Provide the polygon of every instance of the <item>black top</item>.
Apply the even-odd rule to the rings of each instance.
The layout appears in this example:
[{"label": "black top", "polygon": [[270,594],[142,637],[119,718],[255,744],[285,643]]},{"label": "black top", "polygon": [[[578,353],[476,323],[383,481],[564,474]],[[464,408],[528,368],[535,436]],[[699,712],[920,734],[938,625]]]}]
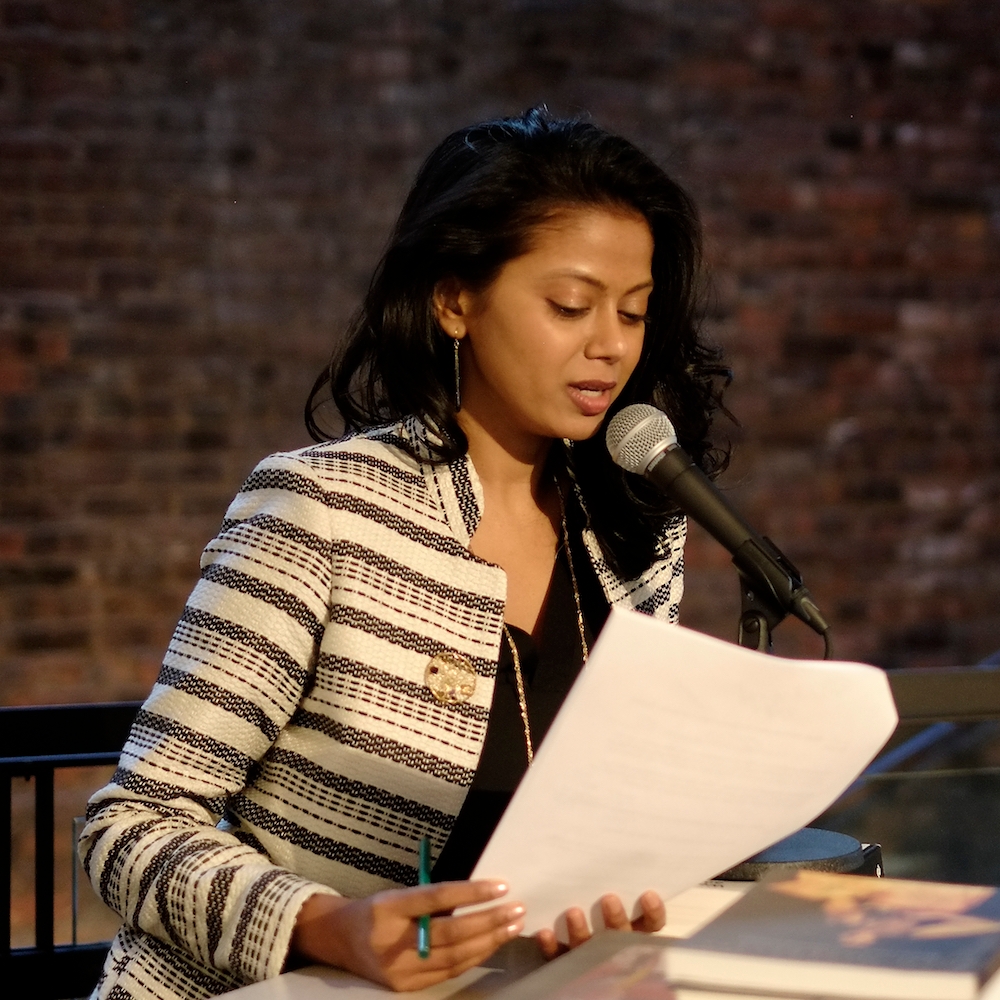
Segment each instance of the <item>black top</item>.
[{"label": "black top", "polygon": [[[431,875],[434,882],[468,879],[528,766],[524,730],[519,703],[513,659],[505,633],[502,639],[493,699],[482,755],[470,789],[450,835]],[[575,600],[564,546],[560,546],[543,610],[538,644],[531,635],[513,625],[507,625],[519,653],[533,747],[537,750],[584,663]],[[578,534],[574,533],[572,556],[580,593],[588,648],[605,621],[610,609]]]}]

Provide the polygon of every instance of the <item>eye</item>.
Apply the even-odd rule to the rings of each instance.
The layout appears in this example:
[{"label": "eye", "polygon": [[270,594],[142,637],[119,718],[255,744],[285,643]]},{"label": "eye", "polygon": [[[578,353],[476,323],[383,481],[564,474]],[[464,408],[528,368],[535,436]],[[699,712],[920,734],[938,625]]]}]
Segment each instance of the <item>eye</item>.
[{"label": "eye", "polygon": [[631,325],[636,325],[645,324],[649,317],[645,314],[639,314],[620,311],[619,315],[626,324]]},{"label": "eye", "polygon": [[562,317],[569,318],[579,318],[585,315],[588,311],[587,307],[573,307],[563,305],[553,300],[549,300],[549,304],[556,314]]}]

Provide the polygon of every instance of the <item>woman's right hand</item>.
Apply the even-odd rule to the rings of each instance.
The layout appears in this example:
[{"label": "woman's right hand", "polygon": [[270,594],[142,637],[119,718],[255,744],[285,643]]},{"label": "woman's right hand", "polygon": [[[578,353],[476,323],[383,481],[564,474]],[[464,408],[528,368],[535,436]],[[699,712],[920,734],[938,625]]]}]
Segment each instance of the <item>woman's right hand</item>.
[{"label": "woman's right hand", "polygon": [[421,989],[453,977],[483,962],[501,945],[522,931],[524,907],[516,903],[505,903],[465,915],[433,916],[430,923],[430,955],[424,960],[417,954],[417,928],[420,915],[448,912],[456,908],[497,899],[508,891],[504,883],[493,881],[448,882],[380,892],[358,900],[323,894],[312,895],[301,908],[292,937],[292,950],[307,960],[347,970],[400,992]]}]

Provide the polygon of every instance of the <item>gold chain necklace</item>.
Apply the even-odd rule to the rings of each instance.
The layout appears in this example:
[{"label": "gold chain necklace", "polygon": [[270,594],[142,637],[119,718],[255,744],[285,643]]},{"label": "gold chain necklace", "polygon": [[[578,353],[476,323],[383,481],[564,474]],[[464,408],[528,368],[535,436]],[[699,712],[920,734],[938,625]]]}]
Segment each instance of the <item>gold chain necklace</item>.
[{"label": "gold chain necklace", "polygon": [[585,633],[585,627],[580,595],[571,552],[565,505],[561,488],[556,480],[556,487],[560,503],[561,523],[561,528],[574,597],[577,621],[584,663],[589,658],[589,648]]},{"label": "gold chain necklace", "polygon": [[[566,554],[574,598],[579,633],[584,663],[589,656],[589,647],[586,639],[585,628],[580,595],[571,552],[565,506],[561,489],[557,480],[556,486],[560,504],[562,541]],[[523,678],[518,648],[505,621],[503,628],[510,649],[514,667],[520,714],[524,731],[528,766],[532,765],[534,753]]]},{"label": "gold chain necklace", "polygon": [[520,712],[524,731],[528,767],[532,764],[534,754],[523,679],[519,655],[516,644],[508,626],[504,622],[503,631],[506,636],[513,660]]}]

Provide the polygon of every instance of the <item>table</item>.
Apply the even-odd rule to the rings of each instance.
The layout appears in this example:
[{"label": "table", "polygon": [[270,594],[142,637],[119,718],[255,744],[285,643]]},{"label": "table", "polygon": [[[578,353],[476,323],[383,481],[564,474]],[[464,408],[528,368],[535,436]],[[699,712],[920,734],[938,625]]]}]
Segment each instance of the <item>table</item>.
[{"label": "table", "polygon": [[[386,997],[391,991],[341,971],[321,966],[311,966],[225,994],[237,1000],[374,1000]],[[422,1000],[483,1000],[545,964],[534,942],[531,938],[518,938],[499,949],[486,966],[473,969],[456,978],[427,989],[405,994],[391,994]],[[753,883],[725,883],[713,882],[691,888],[667,902],[667,924],[659,934],[674,939],[688,937],[735,902]]]}]

